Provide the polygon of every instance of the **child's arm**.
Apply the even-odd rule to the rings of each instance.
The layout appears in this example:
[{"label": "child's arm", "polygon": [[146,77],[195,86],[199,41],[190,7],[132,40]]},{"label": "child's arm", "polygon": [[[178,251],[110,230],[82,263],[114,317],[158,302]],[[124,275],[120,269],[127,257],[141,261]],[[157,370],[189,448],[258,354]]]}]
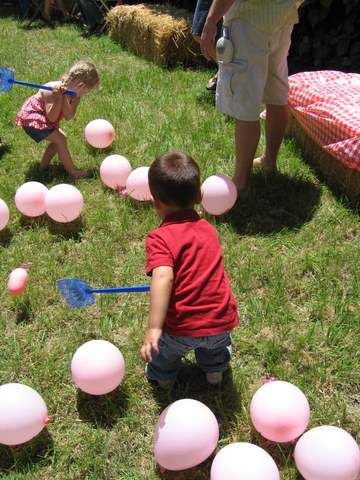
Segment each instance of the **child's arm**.
[{"label": "child's arm", "polygon": [[63,111],[62,109],[63,116],[66,120],[70,120],[71,119],[75,116],[77,108],[80,102],[80,97],[76,96],[77,97],[72,97],[65,95],[63,101]]},{"label": "child's arm", "polygon": [[152,350],[158,353],[159,351],[158,343],[162,333],[162,329],[166,316],[172,291],[174,274],[173,273],[173,268],[168,266],[161,266],[153,269],[152,276],[150,294],[150,309],[148,327],[147,333],[142,346],[141,351],[142,358],[147,362],[151,362],[152,358],[151,354]]},{"label": "child's arm", "polygon": [[64,87],[61,85],[56,85],[52,87],[53,89],[51,93],[46,91],[42,92],[43,98],[45,103],[46,115],[50,122],[56,122],[59,118],[63,108],[63,97]]}]

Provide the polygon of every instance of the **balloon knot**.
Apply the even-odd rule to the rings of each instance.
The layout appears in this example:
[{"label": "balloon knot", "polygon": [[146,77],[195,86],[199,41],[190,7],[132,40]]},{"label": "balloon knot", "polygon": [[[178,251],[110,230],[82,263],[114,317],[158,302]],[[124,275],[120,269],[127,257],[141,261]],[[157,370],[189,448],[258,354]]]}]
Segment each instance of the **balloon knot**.
[{"label": "balloon knot", "polygon": [[128,193],[125,187],[118,186],[117,189],[117,193],[118,191],[119,196],[126,197],[128,196]]},{"label": "balloon knot", "polygon": [[21,264],[20,264],[18,268],[22,268],[26,270],[30,270],[29,269],[32,264],[32,262],[26,262]]},{"label": "balloon knot", "polygon": [[160,465],[159,464],[159,469],[161,474],[162,474],[166,472],[166,468],[165,468]]},{"label": "balloon knot", "polygon": [[52,419],[51,421],[51,418],[46,415],[44,419],[44,424],[46,425],[50,423],[51,423]]},{"label": "balloon knot", "polygon": [[266,375],[266,376],[262,378],[262,383],[264,384],[275,381],[278,381],[278,378],[274,376],[270,375]]}]

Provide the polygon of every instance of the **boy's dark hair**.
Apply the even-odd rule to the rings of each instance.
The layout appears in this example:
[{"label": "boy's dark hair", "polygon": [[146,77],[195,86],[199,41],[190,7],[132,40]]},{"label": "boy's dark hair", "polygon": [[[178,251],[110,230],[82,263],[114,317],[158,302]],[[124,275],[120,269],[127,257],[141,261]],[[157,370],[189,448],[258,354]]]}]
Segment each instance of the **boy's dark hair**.
[{"label": "boy's dark hair", "polygon": [[150,167],[148,176],[149,180],[149,185],[152,196],[167,205],[171,205],[183,208],[188,208],[193,206],[197,201],[200,189],[200,171],[196,162],[189,156],[179,151],[172,151],[159,156],[153,162]]}]

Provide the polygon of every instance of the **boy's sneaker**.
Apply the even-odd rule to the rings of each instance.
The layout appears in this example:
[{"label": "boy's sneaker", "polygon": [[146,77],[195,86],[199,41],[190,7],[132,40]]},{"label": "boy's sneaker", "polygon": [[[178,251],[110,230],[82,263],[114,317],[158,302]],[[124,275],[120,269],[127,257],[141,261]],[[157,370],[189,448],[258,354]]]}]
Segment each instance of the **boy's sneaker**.
[{"label": "boy's sneaker", "polygon": [[158,386],[165,390],[169,390],[174,386],[175,382],[174,378],[169,380],[157,380],[157,384],[160,385]]},{"label": "boy's sneaker", "polygon": [[206,373],[206,379],[209,384],[213,385],[217,385],[221,384],[223,377],[223,372],[208,372],[210,373]]}]

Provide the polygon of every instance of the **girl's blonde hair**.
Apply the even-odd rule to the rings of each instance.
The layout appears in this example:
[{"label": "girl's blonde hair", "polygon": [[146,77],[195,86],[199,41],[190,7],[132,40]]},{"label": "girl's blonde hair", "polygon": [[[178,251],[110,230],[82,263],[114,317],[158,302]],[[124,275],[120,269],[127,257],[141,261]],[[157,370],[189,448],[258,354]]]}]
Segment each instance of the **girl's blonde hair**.
[{"label": "girl's blonde hair", "polygon": [[84,83],[87,87],[92,88],[99,84],[99,77],[96,68],[94,64],[88,61],[80,60],[73,65],[70,69],[62,78],[65,85],[71,82],[78,82]]}]

